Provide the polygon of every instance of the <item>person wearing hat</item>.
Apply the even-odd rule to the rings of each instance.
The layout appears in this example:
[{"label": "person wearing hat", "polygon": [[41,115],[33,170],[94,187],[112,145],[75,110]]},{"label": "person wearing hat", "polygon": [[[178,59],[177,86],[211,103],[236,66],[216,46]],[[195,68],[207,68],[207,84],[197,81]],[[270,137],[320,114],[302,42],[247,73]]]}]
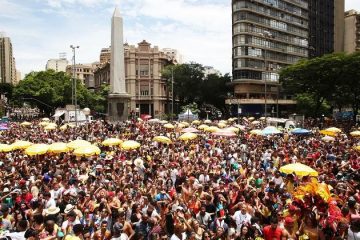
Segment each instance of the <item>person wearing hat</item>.
[{"label": "person wearing hat", "polygon": [[66,215],[66,221],[64,221],[61,227],[62,233],[63,231],[64,235],[70,234],[74,233],[72,231],[73,226],[77,224],[80,224],[80,222],[77,218],[77,215],[75,211],[73,206],[66,207],[68,208],[64,211]]},{"label": "person wearing hat", "polygon": [[283,236],[284,237],[287,239],[291,240],[295,240],[297,236],[296,235],[297,230],[296,230],[294,225],[294,221],[293,217],[289,216],[285,218],[284,223]]}]

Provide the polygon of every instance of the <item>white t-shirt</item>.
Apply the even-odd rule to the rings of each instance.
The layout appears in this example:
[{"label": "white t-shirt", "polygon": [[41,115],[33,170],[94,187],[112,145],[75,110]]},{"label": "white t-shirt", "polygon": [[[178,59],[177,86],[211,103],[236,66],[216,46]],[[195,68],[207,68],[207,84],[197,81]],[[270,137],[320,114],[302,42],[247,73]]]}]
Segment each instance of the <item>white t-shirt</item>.
[{"label": "white t-shirt", "polygon": [[180,239],[177,235],[173,234],[170,239],[171,240],[185,240],[186,238],[186,233],[182,233],[182,239]]},{"label": "white t-shirt", "polygon": [[347,240],[360,240],[360,232],[353,232],[349,227],[348,232],[348,236]]},{"label": "white t-shirt", "polygon": [[237,227],[236,231],[239,233],[240,233],[241,228],[242,224],[249,223],[251,222],[251,215],[247,213],[243,214],[242,214],[240,210],[238,212],[237,210],[233,216],[234,221],[235,220]]},{"label": "white t-shirt", "polygon": [[25,240],[24,234],[25,236],[25,231],[22,232],[13,232],[6,235],[7,237],[11,237],[12,240]]}]

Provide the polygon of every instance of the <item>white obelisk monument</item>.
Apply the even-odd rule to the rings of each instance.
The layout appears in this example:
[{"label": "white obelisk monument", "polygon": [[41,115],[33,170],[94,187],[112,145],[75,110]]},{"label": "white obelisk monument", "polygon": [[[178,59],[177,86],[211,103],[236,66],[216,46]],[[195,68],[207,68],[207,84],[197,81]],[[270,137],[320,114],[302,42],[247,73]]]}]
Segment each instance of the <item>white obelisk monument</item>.
[{"label": "white obelisk monument", "polygon": [[125,71],[124,55],[123,34],[123,20],[120,13],[119,9],[116,7],[112,17],[111,24],[111,53],[110,76],[110,92],[108,98],[108,115],[110,121],[122,121],[127,120],[128,116],[128,108],[130,99],[130,95],[126,92]]}]

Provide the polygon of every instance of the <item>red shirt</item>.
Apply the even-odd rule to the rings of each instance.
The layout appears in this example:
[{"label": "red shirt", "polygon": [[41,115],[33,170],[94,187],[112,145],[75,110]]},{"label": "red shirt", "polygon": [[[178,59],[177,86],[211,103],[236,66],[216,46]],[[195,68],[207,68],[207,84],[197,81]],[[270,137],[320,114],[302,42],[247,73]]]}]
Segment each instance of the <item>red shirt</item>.
[{"label": "red shirt", "polygon": [[281,240],[282,233],[282,229],[279,227],[278,227],[274,230],[271,226],[271,225],[267,226],[266,226],[263,231],[264,235],[264,239],[267,240]]}]

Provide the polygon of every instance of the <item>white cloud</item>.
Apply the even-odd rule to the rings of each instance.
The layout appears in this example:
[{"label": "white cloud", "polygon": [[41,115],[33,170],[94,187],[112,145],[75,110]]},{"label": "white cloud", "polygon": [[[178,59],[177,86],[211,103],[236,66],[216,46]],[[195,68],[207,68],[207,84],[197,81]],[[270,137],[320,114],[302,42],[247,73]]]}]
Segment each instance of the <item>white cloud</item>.
[{"label": "white cloud", "polygon": [[[23,74],[33,70],[43,70],[47,60],[51,58],[56,58],[60,52],[66,52],[69,60],[72,54],[69,45],[74,44],[81,46],[77,52],[77,62],[88,63],[99,60],[100,49],[110,45],[110,21],[115,5],[119,5],[121,13],[124,17],[124,38],[130,45],[136,45],[144,39],[160,48],[177,48],[187,61],[194,61],[206,65],[211,65],[225,73],[231,71],[231,23],[230,0],[216,4],[212,3],[200,4],[200,0],[101,0],[46,0],[31,0],[41,5],[32,9],[32,16],[29,16],[29,21],[6,22],[5,29],[12,38],[17,65]],[[0,32],[3,21],[0,15]],[[14,6],[21,0],[14,0]]]},{"label": "white cloud", "polygon": [[348,10],[354,9],[360,11],[360,1],[358,0],[345,0],[345,9]]}]

